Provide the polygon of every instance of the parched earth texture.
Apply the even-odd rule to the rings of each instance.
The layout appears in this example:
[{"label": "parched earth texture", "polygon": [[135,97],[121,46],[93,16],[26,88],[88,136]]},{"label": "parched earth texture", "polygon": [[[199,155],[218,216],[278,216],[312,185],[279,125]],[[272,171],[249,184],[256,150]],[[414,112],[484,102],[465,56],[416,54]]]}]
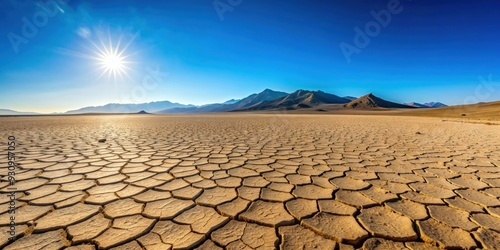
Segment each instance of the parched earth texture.
[{"label": "parched earth texture", "polygon": [[[0,117],[1,172],[0,199],[0,247],[7,250],[20,249],[332,249],[431,249],[446,248],[469,249],[500,249],[500,126],[447,122],[440,119],[383,116],[250,114],[216,114],[192,116],[125,115],[22,117]],[[9,188],[7,162],[7,136],[16,136],[15,205],[16,240],[10,241]]]}]

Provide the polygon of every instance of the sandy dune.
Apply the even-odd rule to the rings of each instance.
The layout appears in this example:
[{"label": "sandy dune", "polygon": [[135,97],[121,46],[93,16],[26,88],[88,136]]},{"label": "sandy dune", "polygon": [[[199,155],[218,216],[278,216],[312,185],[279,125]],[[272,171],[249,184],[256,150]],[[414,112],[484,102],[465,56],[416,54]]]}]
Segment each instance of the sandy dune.
[{"label": "sandy dune", "polygon": [[10,222],[7,169],[1,168],[2,181],[0,187],[0,248],[7,249],[71,249],[223,249],[355,249],[399,249],[476,248],[500,249],[500,126],[442,121],[437,118],[331,115],[213,114],[192,116],[173,115],[169,116],[138,115],[128,116],[0,117],[1,164],[6,165],[8,136],[13,135],[17,137],[16,202],[16,241],[8,242]]}]

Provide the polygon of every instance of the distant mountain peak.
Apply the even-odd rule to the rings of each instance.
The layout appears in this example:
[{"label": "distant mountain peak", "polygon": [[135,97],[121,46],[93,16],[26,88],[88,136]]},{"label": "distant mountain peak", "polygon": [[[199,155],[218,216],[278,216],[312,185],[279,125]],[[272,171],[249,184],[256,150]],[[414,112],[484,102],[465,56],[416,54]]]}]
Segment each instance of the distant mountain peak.
[{"label": "distant mountain peak", "polygon": [[231,99],[222,103],[223,104],[233,104],[241,100],[239,99]]},{"label": "distant mountain peak", "polygon": [[387,101],[374,95],[370,93],[352,101],[345,105],[345,107],[350,108],[414,108],[412,107],[407,105],[395,103],[393,102]]},{"label": "distant mountain peak", "polygon": [[425,103],[424,105],[429,107],[432,108],[446,107],[449,106],[440,102],[428,102],[430,103]]},{"label": "distant mountain peak", "polygon": [[262,94],[277,93],[286,93],[284,92],[277,91],[267,88],[266,89],[259,93],[256,94]]},{"label": "distant mountain peak", "polygon": [[281,93],[285,93],[283,92],[277,91],[267,88],[266,89],[259,93],[257,93],[257,95],[260,94],[266,94]]}]

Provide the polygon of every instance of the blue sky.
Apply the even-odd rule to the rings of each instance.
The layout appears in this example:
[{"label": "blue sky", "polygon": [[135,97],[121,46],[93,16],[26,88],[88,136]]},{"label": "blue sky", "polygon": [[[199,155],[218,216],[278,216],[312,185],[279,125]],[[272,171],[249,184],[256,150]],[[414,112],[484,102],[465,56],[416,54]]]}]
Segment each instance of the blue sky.
[{"label": "blue sky", "polygon": [[[135,103],[164,100],[196,105],[223,101],[233,98],[241,98],[267,88],[290,92],[298,89],[321,90],[339,95],[360,96],[370,92],[396,102],[418,102],[439,101],[450,104],[500,100],[500,62],[499,58],[500,2],[493,0],[476,3],[472,1],[394,0],[337,0],[319,1],[297,0],[243,0],[239,1],[215,0],[216,9],[213,0],[119,1],[43,0],[39,1],[7,0],[0,3],[0,30],[3,35],[0,41],[0,107],[22,111],[61,112],[86,106],[102,105],[110,102]],[[92,42],[102,49],[99,37],[108,48],[110,40],[115,48],[121,36],[121,49],[130,44],[123,53],[127,75],[110,76],[101,69]],[[368,24],[369,42],[355,44],[357,26],[364,32]],[[356,52],[346,57],[341,48],[341,44],[352,46]],[[377,21],[372,12],[389,19],[380,13],[390,14],[390,21]],[[31,24],[37,31],[29,30]]]}]

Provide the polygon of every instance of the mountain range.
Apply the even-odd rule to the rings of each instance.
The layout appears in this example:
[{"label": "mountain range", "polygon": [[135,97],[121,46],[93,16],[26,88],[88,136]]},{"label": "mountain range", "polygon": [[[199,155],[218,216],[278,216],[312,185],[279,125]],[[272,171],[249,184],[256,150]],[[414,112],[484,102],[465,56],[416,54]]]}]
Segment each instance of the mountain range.
[{"label": "mountain range", "polygon": [[107,104],[103,106],[93,106],[81,108],[77,110],[66,111],[66,114],[71,114],[94,113],[136,113],[144,110],[150,113],[156,113],[165,109],[178,108],[182,107],[183,108],[196,107],[193,105],[186,105],[177,103],[173,103],[168,101],[160,101],[156,102],[152,102],[139,104],[119,104],[113,103]]},{"label": "mountain range", "polygon": [[7,109],[0,109],[0,115],[39,115],[39,113],[31,112],[21,112],[13,110]]},{"label": "mountain range", "polygon": [[[92,106],[68,111],[63,114],[107,113],[136,113],[143,111],[150,113],[168,114],[183,113],[208,113],[212,112],[247,111],[284,110],[293,110],[314,108],[323,105],[332,105],[336,107],[351,109],[368,109],[381,108],[398,109],[431,108],[443,107],[447,105],[437,102],[432,102],[423,104],[415,103],[401,104],[385,100],[370,94],[358,98],[350,96],[346,96],[342,97],[321,91],[298,90],[292,93],[283,92],[266,89],[259,93],[252,94],[245,98],[241,99],[232,99],[222,103],[209,104],[200,106],[179,104],[168,101],[162,101],[137,104],[122,104],[112,103],[101,106]],[[0,109],[0,115],[33,115],[38,113],[24,112],[17,112],[12,110]]]},{"label": "mountain range", "polygon": [[274,91],[269,89],[265,89],[265,90],[259,93],[251,95],[236,102],[231,103],[227,104],[210,104],[197,107],[182,108],[178,108],[166,109],[157,113],[167,114],[178,113],[198,113],[219,112],[223,112],[241,110],[250,108],[261,104],[267,101],[275,100],[276,99],[288,95],[288,94],[284,92]]},{"label": "mountain range", "polygon": [[406,103],[406,105],[421,108],[435,108],[446,107],[448,106],[440,102],[431,102],[422,104],[415,102],[409,102],[411,103]]},{"label": "mountain range", "polygon": [[292,93],[272,100],[268,100],[257,104],[252,106],[238,109],[242,111],[247,110],[249,111],[254,110],[274,110],[279,109],[284,110],[292,110],[306,108],[310,108],[318,106],[322,104],[342,104],[347,103],[351,100],[344,98],[335,95],[326,93],[321,91],[316,91],[298,90]]}]

